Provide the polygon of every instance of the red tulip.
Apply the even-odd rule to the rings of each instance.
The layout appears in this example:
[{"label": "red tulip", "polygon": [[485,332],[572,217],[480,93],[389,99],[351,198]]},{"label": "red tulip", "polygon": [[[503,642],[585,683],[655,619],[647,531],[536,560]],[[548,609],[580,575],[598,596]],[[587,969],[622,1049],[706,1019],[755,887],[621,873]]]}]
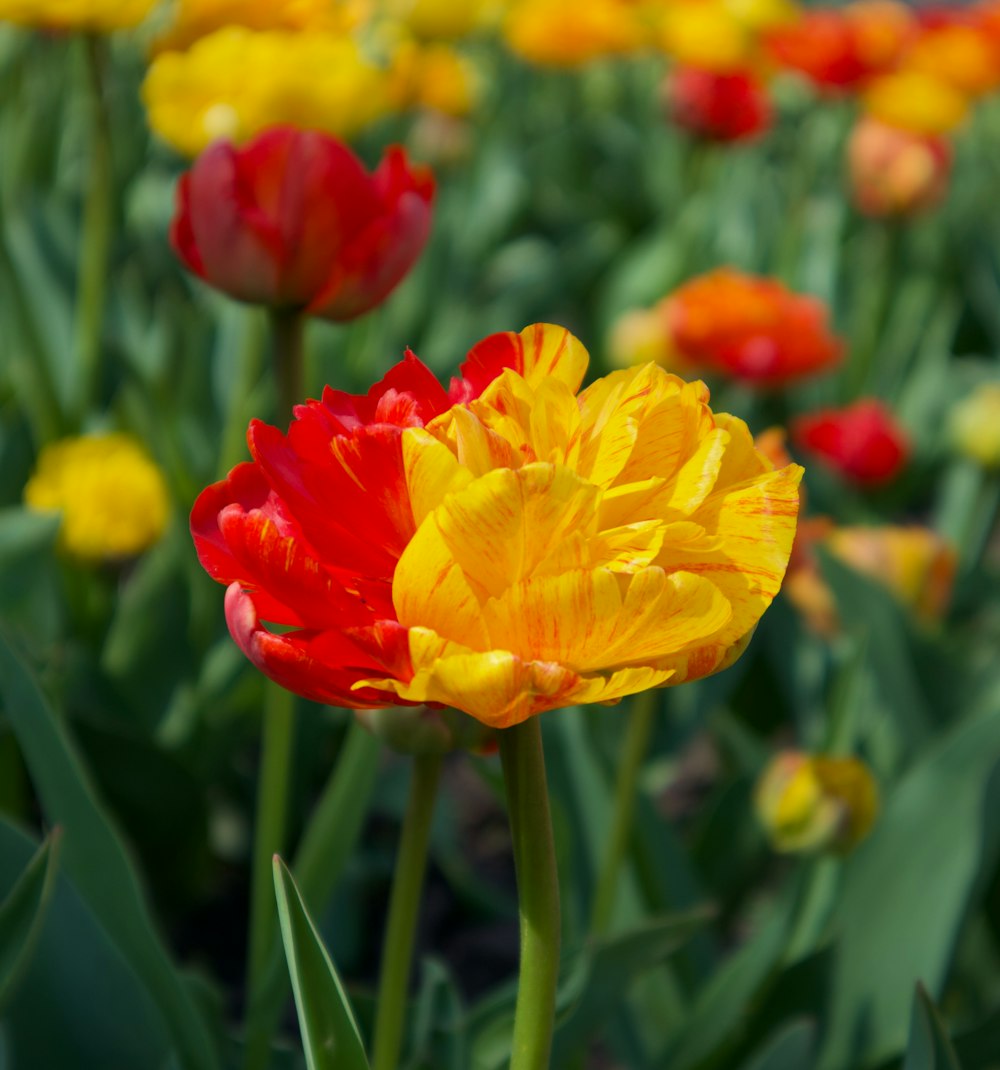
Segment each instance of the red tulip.
[{"label": "red tulip", "polygon": [[372,175],[347,147],[324,133],[278,126],[263,133],[241,148],[221,141],[208,148],[180,180],[170,242],[186,267],[210,284],[238,300],[303,311],[337,321],[350,320],[379,304],[403,278],[422,250],[429,233],[434,181],[427,169],[410,166],[402,149],[391,147]]},{"label": "red tulip", "polygon": [[792,425],[792,438],[797,445],[815,454],[845,477],[858,484],[872,486],[885,483],[894,478],[906,464],[910,454],[909,437],[888,409],[878,399],[860,399],[844,409],[824,409],[798,418]]},{"label": "red tulip", "polygon": [[667,107],[674,122],[697,136],[723,142],[750,139],[767,130],[771,123],[772,111],[766,91],[753,75],[744,71],[720,73],[688,67],[677,69],[666,83]]}]

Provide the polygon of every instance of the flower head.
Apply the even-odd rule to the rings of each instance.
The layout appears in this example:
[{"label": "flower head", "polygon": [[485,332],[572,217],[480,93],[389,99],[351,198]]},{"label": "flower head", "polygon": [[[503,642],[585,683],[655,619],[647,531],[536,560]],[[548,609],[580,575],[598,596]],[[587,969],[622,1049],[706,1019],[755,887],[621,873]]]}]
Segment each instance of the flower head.
[{"label": "flower head", "polygon": [[134,27],[143,21],[154,7],[156,0],[0,0],[0,22],[6,21],[25,26],[57,31],[87,31],[106,32]]},{"label": "flower head", "polygon": [[150,126],[158,136],[187,156],[194,156],[221,137],[239,144],[268,128],[285,124],[350,138],[395,109],[391,71],[369,59],[351,36],[329,32],[256,31],[230,25],[197,40],[187,52],[164,51],[153,61],[142,88]]},{"label": "flower head", "polygon": [[817,298],[793,293],[776,280],[744,274],[728,267],[698,277],[678,289],[667,300],[665,311],[673,348],[693,370],[728,375],[763,385],[775,385],[824,371],[840,359],[842,344],[828,331],[826,307]]},{"label": "flower head", "polygon": [[673,121],[696,136],[715,141],[728,142],[752,139],[765,131],[771,126],[772,110],[766,90],[756,77],[747,71],[719,73],[682,66],[669,76],[666,85],[667,108]]},{"label": "flower head", "polygon": [[969,102],[967,97],[942,77],[920,70],[903,69],[875,78],[865,91],[863,104],[868,114],[886,124],[918,135],[935,136],[953,131],[963,123],[968,113]]},{"label": "flower head", "polygon": [[402,149],[391,148],[371,176],[346,146],[319,132],[281,126],[267,131],[242,148],[219,141],[200,156],[179,182],[177,211],[171,231],[171,243],[186,267],[215,287],[240,300],[299,309],[334,320],[348,320],[372,308],[396,286],[419,256],[429,232],[434,180],[424,168],[410,168]]},{"label": "flower head", "polygon": [[546,709],[587,702],[612,702],[636,691],[704,676],[735,661],[780,585],[794,533],[800,468],[775,469],[756,451],[745,423],[709,409],[707,391],[650,365],[611,374],[578,394],[589,358],[580,344],[563,329],[538,325],[519,334],[493,335],[475,346],[447,393],[412,354],[361,399],[327,389],[322,400],[300,406],[287,436],[255,421],[248,435],[254,459],[202,493],[192,511],[192,529],[203,566],[227,587],[227,617],[232,635],[254,663],[284,686],[322,702],[358,707],[430,702],[453,706],[492,726],[508,727]]},{"label": "flower head", "polygon": [[910,453],[909,437],[888,409],[877,399],[863,398],[842,409],[824,409],[800,417],[792,424],[792,437],[796,444],[819,457],[846,478],[863,486],[876,486],[892,480],[907,463]]},{"label": "flower head", "polygon": [[942,200],[947,190],[952,160],[951,144],[942,137],[922,136],[890,126],[868,116],[859,120],[852,133],[848,145],[849,173],[854,200],[861,211],[870,216],[909,216],[931,208]]},{"label": "flower head", "polygon": [[574,67],[600,57],[625,53],[634,50],[642,41],[641,28],[635,16],[635,5],[626,0],[589,0],[585,5],[573,0],[518,0],[509,8],[503,29],[505,38],[512,51],[528,61],[541,65],[561,67]]},{"label": "flower head", "polygon": [[838,9],[828,8],[805,11],[797,22],[780,27],[768,36],[768,45],[773,56],[781,66],[801,74],[821,89],[834,90],[853,89],[877,74],[889,69],[897,60],[914,30],[914,20],[905,5],[885,0],[870,0]]},{"label": "flower head", "polygon": [[877,815],[879,803],[877,786],[869,768],[857,758],[819,756],[797,751],[786,751],[775,756],[759,780],[755,793],[755,801],[758,815],[775,849],[782,852],[803,852],[831,849],[842,852],[850,851],[868,835]]},{"label": "flower head", "polygon": [[949,420],[952,443],[957,451],[974,460],[984,467],[994,469],[1000,467],[1000,383],[982,383],[952,409]]},{"label": "flower head", "polygon": [[136,556],[158,540],[168,520],[169,502],[164,476],[137,440],[127,434],[115,433],[65,439],[42,449],[34,472],[24,491],[25,503],[33,510],[58,512],[61,516],[59,541],[69,555],[92,562]]}]

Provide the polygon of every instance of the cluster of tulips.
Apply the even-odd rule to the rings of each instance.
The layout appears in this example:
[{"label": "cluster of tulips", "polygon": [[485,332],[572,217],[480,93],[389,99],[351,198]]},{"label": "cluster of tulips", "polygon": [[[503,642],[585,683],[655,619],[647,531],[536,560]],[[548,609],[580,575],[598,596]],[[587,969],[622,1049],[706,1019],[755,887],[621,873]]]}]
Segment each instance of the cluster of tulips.
[{"label": "cluster of tulips", "polygon": [[[853,394],[837,406],[787,405],[789,392],[837,370],[847,353],[823,302],[772,279],[723,266],[689,278],[648,309],[629,310],[610,332],[607,375],[591,377],[588,349],[566,328],[545,322],[487,334],[458,361],[447,385],[409,350],[364,394],[331,386],[309,399],[303,385],[304,333],[311,318],[343,324],[378,312],[420,260],[434,227],[438,178],[396,144],[369,170],[346,141],[416,108],[450,120],[471,114],[491,68],[473,61],[490,34],[530,64],[565,67],[650,53],[670,61],[663,95],[672,121],[697,138],[734,143],[763,135],[775,121],[769,86],[790,75],[808,81],[822,100],[850,94],[862,113],[848,145],[856,203],[868,215],[906,215],[937,204],[947,187],[953,135],[974,103],[1000,85],[1000,6],[989,0],[961,9],[914,10],[892,0],[860,0],[845,7],[800,9],[780,0],[512,0],[508,3],[178,1],[165,16],[150,0],[0,0],[0,19],[87,37],[100,91],[102,33],[141,26],[148,62],[142,93],[152,133],[191,161],[177,182],[171,225],[161,236],[198,287],[265,311],[271,327],[276,424],[251,419],[245,459],[189,500],[172,502],[169,481],[143,444],[119,431],[42,441],[22,499],[33,512],[59,514],[60,552],[77,567],[122,569],[162,538],[174,505],[190,512],[191,554],[225,591],[218,608],[238,649],[283,694],[357,712],[357,724],[415,758],[414,787],[393,895],[372,1037],[374,1070],[401,1066],[407,988],[434,792],[447,751],[499,752],[511,827],[521,919],[520,978],[509,1065],[515,1070],[549,1067],[560,965],[559,886],[539,715],[574,705],[603,704],[702,679],[734,665],[781,587],[816,637],[832,644],[841,632],[838,604],[821,567],[827,553],[868,576],[930,627],[946,612],[958,564],[957,548],[924,524],[866,526],[805,512],[799,461],[821,468],[848,497],[880,495],[903,480],[914,456],[911,436],[886,402]],[[755,792],[762,823],[778,851],[850,851],[869,833],[879,806],[873,776],[857,757],[793,751],[770,763]],[[982,388],[951,415],[953,449],[987,471],[1000,465],[997,389]],[[295,934],[280,870],[283,933],[309,1065],[361,1044],[355,1027],[333,1041],[315,1028],[316,1008],[303,993],[302,934]],[[294,717],[279,700],[265,710],[259,815],[284,812]],[[266,860],[282,846],[280,823],[259,820],[250,957],[259,964],[277,943]],[[100,366],[103,258],[83,252],[79,285],[85,297],[80,360]],[[774,425],[756,427],[711,405],[707,381],[762,397]],[[599,936],[614,904],[619,860],[612,849],[594,918]],[[250,1007],[267,991],[265,970],[251,976]],[[628,820],[634,781],[622,791],[621,818]]]}]

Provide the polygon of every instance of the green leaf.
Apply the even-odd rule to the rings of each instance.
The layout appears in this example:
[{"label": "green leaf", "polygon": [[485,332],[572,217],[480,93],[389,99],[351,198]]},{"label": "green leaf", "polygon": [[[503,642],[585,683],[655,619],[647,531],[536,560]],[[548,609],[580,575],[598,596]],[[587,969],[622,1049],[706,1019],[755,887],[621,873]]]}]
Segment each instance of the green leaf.
[{"label": "green leaf", "polygon": [[7,1003],[25,966],[32,954],[50,902],[57,870],[61,830],[57,828],[50,835],[36,853],[0,906],[0,1009]]},{"label": "green leaf", "polygon": [[413,1012],[413,1038],[410,1046],[414,1054],[408,1065],[411,1070],[468,1070],[469,1060],[463,1003],[458,989],[446,965],[432,958],[424,960],[422,984]]},{"label": "green leaf", "polygon": [[814,1022],[807,1020],[800,1020],[787,1025],[744,1065],[743,1070],[806,1070],[813,1065],[817,1027]]},{"label": "green leaf", "polygon": [[[20,978],[2,1020],[10,1068],[39,1067],[71,1067],[75,1070],[129,1070],[165,1067],[172,1048],[162,1018],[141,982],[111,941],[105,929],[78,894],[61,865],[37,945]],[[37,852],[40,844],[0,817],[0,895],[9,894]],[[64,836],[60,854],[65,856],[66,840]]]},{"label": "green leaf", "polygon": [[183,1066],[192,1070],[216,1070],[218,1062],[211,1036],[155,929],[135,870],[112,820],[97,797],[89,777],[66,730],[56,718],[28,670],[13,651],[4,635],[0,632],[0,693],[9,722],[19,741],[25,761],[48,820],[65,828],[63,865],[74,884],[146,988],[165,1019]]},{"label": "green leaf", "polygon": [[677,916],[662,918],[596,943],[592,950],[582,952],[565,972],[560,994],[561,1000],[573,1000],[569,1009],[557,1022],[553,1045],[553,1065],[562,1066],[597,1033],[605,1021],[617,1010],[623,996],[637,977],[663,962],[693,934],[704,926],[711,914],[708,910],[700,910]]},{"label": "green leaf", "polygon": [[291,977],[303,1044],[309,1070],[370,1070],[359,1029],[346,993],[319,935],[307,912],[290,873],[279,858],[274,856],[274,876],[281,930]]},{"label": "green leaf", "polygon": [[961,1070],[961,1066],[948,1034],[947,1029],[923,985],[918,983],[914,996],[909,1038],[903,1070]]},{"label": "green leaf", "polygon": [[1000,750],[1000,717],[993,697],[984,694],[984,714],[969,718],[927,750],[893,789],[870,837],[846,863],[834,924],[837,952],[831,985],[830,1020],[820,1065],[831,1070],[885,1060],[905,1047],[913,978],[922,978],[932,992],[941,991],[976,883],[994,865],[1000,840],[996,772]]}]

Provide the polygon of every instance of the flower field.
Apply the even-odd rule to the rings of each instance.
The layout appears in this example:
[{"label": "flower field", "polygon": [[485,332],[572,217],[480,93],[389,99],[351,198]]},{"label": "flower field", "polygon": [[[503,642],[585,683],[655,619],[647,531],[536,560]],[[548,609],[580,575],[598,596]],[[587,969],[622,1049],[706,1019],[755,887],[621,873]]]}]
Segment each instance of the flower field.
[{"label": "flower field", "polygon": [[0,0],[0,1070],[996,1070],[1000,1059],[1000,3],[911,6],[892,0],[802,6],[783,0]]}]

